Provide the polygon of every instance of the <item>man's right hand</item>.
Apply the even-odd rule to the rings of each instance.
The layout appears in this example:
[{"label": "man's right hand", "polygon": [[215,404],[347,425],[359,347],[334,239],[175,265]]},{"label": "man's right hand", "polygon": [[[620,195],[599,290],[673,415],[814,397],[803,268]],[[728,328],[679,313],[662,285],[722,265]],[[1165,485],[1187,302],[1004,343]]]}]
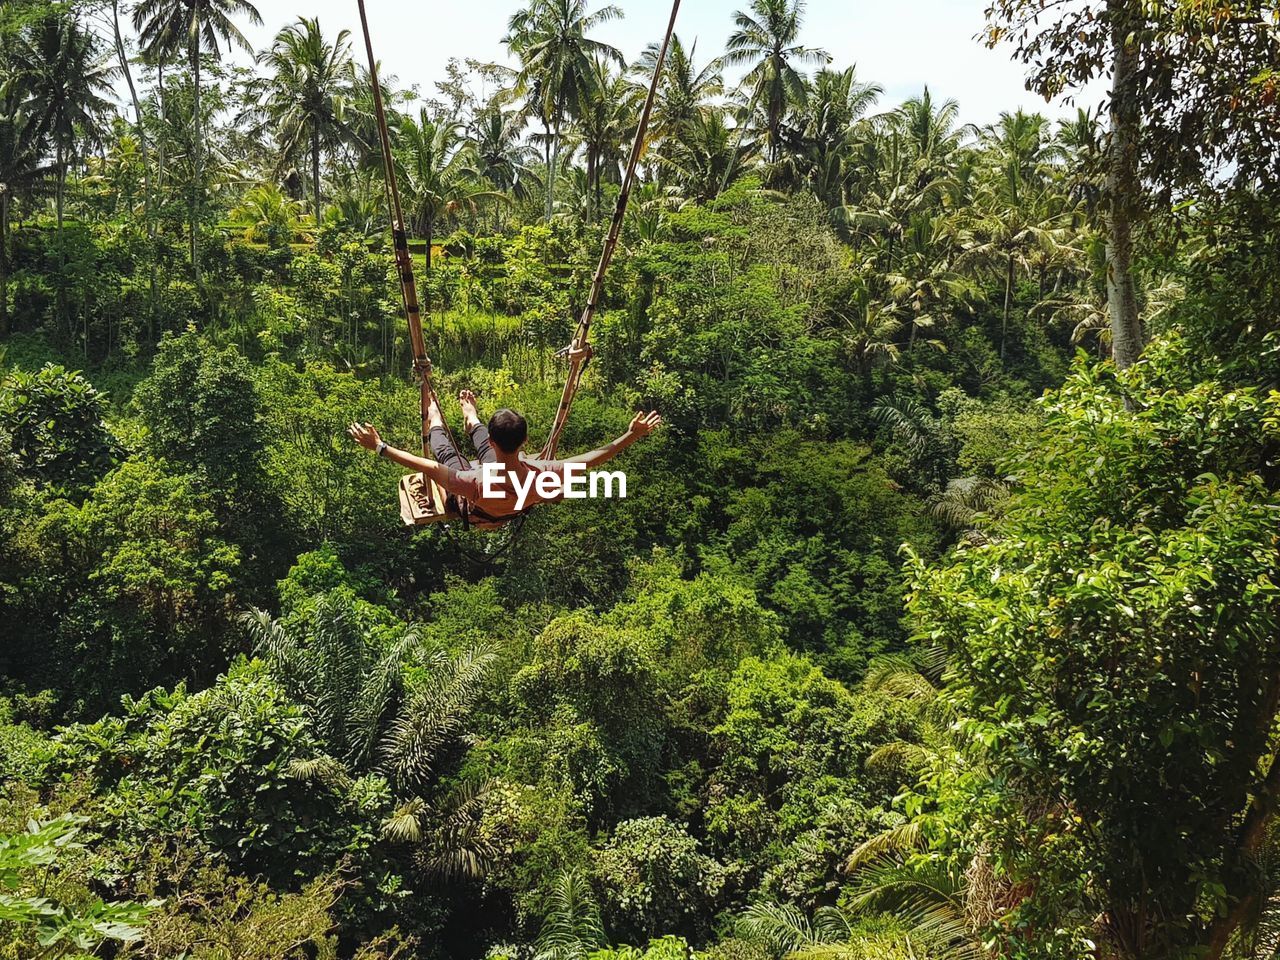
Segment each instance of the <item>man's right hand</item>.
[{"label": "man's right hand", "polygon": [[646,413],[640,412],[635,415],[629,429],[630,433],[640,438],[650,435],[661,425],[662,420],[657,411]]}]

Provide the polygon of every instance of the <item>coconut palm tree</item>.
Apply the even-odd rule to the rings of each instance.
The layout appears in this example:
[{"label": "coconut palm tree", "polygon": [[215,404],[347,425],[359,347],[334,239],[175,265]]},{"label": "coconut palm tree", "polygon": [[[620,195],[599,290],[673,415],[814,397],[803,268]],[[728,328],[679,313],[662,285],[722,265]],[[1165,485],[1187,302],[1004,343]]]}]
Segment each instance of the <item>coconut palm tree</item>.
[{"label": "coconut palm tree", "polygon": [[[66,185],[70,164],[88,147],[100,142],[106,118],[113,112],[108,98],[116,71],[99,47],[98,38],[70,14],[48,14],[20,35],[11,56],[12,80],[22,99],[20,106],[26,127],[20,134],[25,141],[43,143],[54,155],[56,221],[60,272],[64,265],[64,230]],[[57,296],[59,316],[65,316],[65,293],[60,280]]]},{"label": "coconut palm tree", "polygon": [[[472,125],[471,144],[472,161],[480,178],[515,202],[527,201],[543,186],[532,165],[537,153],[524,139],[525,118],[518,112],[503,110],[499,105],[489,105],[478,114]],[[501,206],[495,205],[495,212]]]},{"label": "coconut palm tree", "polygon": [[899,351],[895,338],[903,326],[886,305],[872,302],[868,295],[856,299],[838,312],[843,328],[840,332],[842,343],[856,370],[869,390],[872,370],[878,361],[893,362],[898,359]]},{"label": "coconut palm tree", "polygon": [[901,139],[913,166],[917,186],[922,187],[951,173],[953,159],[964,139],[965,131],[958,127],[959,105],[955,100],[936,101],[926,86],[921,95],[907,100],[887,118],[887,124]]},{"label": "coconut palm tree", "polygon": [[322,216],[321,167],[322,154],[354,139],[356,135],[347,118],[351,102],[352,57],[348,31],[341,30],[332,44],[324,38],[318,18],[301,18],[278,33],[271,48],[258,56],[258,63],[271,72],[256,85],[261,97],[257,107],[273,134],[278,153],[278,173],[304,150],[309,160],[313,216],[318,224]]},{"label": "coconut palm tree", "polygon": [[679,140],[672,147],[669,157],[660,157],[660,168],[669,171],[688,197],[704,201],[714,199],[731,183],[735,175],[759,149],[756,140],[748,140],[729,126],[722,110],[708,110],[692,120]]},{"label": "coconut palm tree", "polygon": [[449,119],[435,120],[424,107],[416,120],[406,117],[398,127],[396,161],[405,199],[406,215],[410,228],[427,241],[426,267],[429,274],[432,266],[432,247],[436,228],[443,218],[464,213],[474,215],[482,203],[488,201],[500,202],[506,199],[502,194],[478,186],[476,174],[459,124]]},{"label": "coconut palm tree", "polygon": [[576,133],[584,149],[587,187],[585,215],[588,222],[593,222],[599,214],[602,203],[602,184],[607,179],[611,182],[621,182],[621,169],[637,127],[640,106],[637,88],[627,81],[624,72],[611,70],[609,59],[596,60],[593,82],[598,94],[580,108],[577,115]]},{"label": "coconut palm tree", "polygon": [[547,169],[546,180],[546,217],[549,221],[553,213],[555,184],[564,123],[599,94],[595,64],[599,59],[610,59],[624,66],[623,54],[609,44],[590,38],[587,33],[601,24],[622,17],[621,8],[611,4],[589,14],[587,0],[530,0],[529,5],[511,17],[505,43],[521,64],[516,83],[517,92],[528,97],[531,112],[539,118],[545,133],[544,146]]},{"label": "coconut palm tree", "polygon": [[903,252],[903,241],[914,218],[930,215],[941,207],[942,199],[950,185],[949,180],[922,175],[915,148],[901,132],[890,126],[883,133],[860,145],[854,163],[858,170],[847,170],[847,189],[853,194],[852,202],[832,213],[836,225],[851,238],[857,251],[869,247],[874,271],[881,276],[897,272]]},{"label": "coconut palm tree", "polygon": [[971,208],[967,225],[961,230],[961,245],[964,251],[955,263],[958,270],[970,269],[1000,276],[1003,281],[1003,301],[999,356],[1005,360],[1008,324],[1014,304],[1018,275],[1030,275],[1039,263],[1048,264],[1076,258],[1081,253],[1072,243],[1072,203],[1044,182],[1037,170],[1026,170],[1026,157],[993,150],[995,164]]},{"label": "coconut palm tree", "polygon": [[1102,186],[1097,170],[1097,161],[1102,149],[1103,130],[1096,114],[1086,108],[1078,108],[1075,117],[1060,122],[1056,138],[1059,152],[1064,166],[1065,188],[1070,198],[1081,202],[1081,210],[1086,216],[1087,221],[1092,222],[1101,200]]},{"label": "coconut palm tree", "polygon": [[858,81],[854,66],[843,70],[821,69],[807,85],[808,91],[804,107],[798,111],[792,123],[784,126],[780,135],[786,147],[782,157],[776,164],[772,179],[794,185],[806,182],[828,209],[834,209],[847,203],[850,185],[855,173],[855,150],[865,126],[861,121],[883,93],[881,85]]},{"label": "coconut palm tree", "polygon": [[[686,49],[677,33],[671,39],[651,117],[649,131],[659,156],[669,156],[673,147],[693,123],[725,91],[720,62],[714,59],[699,67],[696,58],[696,42]],[[646,90],[651,85],[661,45],[653,42],[641,54],[633,69]]]},{"label": "coconut palm tree", "polygon": [[224,47],[237,46],[249,53],[253,49],[236,24],[234,18],[243,17],[256,26],[263,22],[256,6],[248,0],[140,0],[132,15],[144,54],[158,63],[173,59],[180,51],[185,51],[192,74],[194,101],[191,115],[195,130],[192,138],[195,179],[191,203],[190,246],[192,269],[198,283],[200,279],[198,228],[202,205],[201,200],[203,168],[204,114],[201,103],[201,58],[204,53],[220,59]]},{"label": "coconut palm tree", "polygon": [[807,90],[804,78],[797,65],[826,63],[831,59],[825,51],[800,45],[798,41],[805,10],[804,0],[752,0],[749,11],[738,11],[734,14],[735,30],[728,40],[724,63],[728,66],[748,66],[748,71],[743,81],[744,88],[752,91],[750,105],[742,122],[749,123],[757,103],[763,107],[768,158],[772,163],[778,159],[780,129],[789,109],[806,101]]}]

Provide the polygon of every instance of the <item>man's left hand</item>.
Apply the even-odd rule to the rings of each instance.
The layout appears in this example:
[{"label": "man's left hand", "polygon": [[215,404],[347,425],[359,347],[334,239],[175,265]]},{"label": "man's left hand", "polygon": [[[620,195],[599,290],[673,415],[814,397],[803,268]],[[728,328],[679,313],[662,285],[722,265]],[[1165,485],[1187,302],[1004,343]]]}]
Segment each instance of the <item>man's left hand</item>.
[{"label": "man's left hand", "polygon": [[364,448],[372,451],[377,449],[381,439],[376,429],[369,423],[360,424],[354,421],[348,428],[348,435]]}]

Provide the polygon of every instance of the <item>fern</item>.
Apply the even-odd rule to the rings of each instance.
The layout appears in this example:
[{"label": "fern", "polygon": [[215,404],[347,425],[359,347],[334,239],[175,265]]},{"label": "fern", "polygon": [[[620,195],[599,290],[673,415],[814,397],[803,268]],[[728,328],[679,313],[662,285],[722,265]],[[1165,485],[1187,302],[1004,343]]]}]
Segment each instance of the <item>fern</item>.
[{"label": "fern", "polygon": [[[864,863],[855,875],[850,902],[851,909],[873,913],[890,913],[911,928],[913,938],[928,947],[929,956],[944,960],[988,960],[985,951],[966,919],[963,895],[963,878],[955,876],[943,862],[923,857],[908,857],[896,852],[885,852],[875,859]],[[897,838],[905,843],[907,836]]]},{"label": "fern", "polygon": [[425,874],[441,881],[450,882],[483,877],[499,851],[484,833],[482,820],[490,790],[488,783],[463,786],[447,796],[432,809],[434,826],[416,854],[417,867]]},{"label": "fern", "polygon": [[439,752],[458,732],[476,699],[494,656],[487,651],[473,648],[454,658],[438,653],[428,661],[428,678],[412,692],[381,746],[384,769],[397,785],[410,790],[422,788],[430,781]]},{"label": "fern", "polygon": [[586,879],[577,870],[564,871],[557,877],[549,898],[550,908],[535,944],[535,960],[580,960],[607,943],[598,903]]}]

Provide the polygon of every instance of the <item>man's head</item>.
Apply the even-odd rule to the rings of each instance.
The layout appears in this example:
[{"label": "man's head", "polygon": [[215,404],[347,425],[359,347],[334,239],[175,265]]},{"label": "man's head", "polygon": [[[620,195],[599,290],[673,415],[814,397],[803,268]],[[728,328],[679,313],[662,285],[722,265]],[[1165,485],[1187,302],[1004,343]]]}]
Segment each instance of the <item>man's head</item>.
[{"label": "man's head", "polygon": [[503,409],[496,412],[491,418],[488,424],[489,439],[498,449],[507,454],[515,454],[522,448],[527,439],[528,433],[527,423],[524,417],[510,409]]}]

